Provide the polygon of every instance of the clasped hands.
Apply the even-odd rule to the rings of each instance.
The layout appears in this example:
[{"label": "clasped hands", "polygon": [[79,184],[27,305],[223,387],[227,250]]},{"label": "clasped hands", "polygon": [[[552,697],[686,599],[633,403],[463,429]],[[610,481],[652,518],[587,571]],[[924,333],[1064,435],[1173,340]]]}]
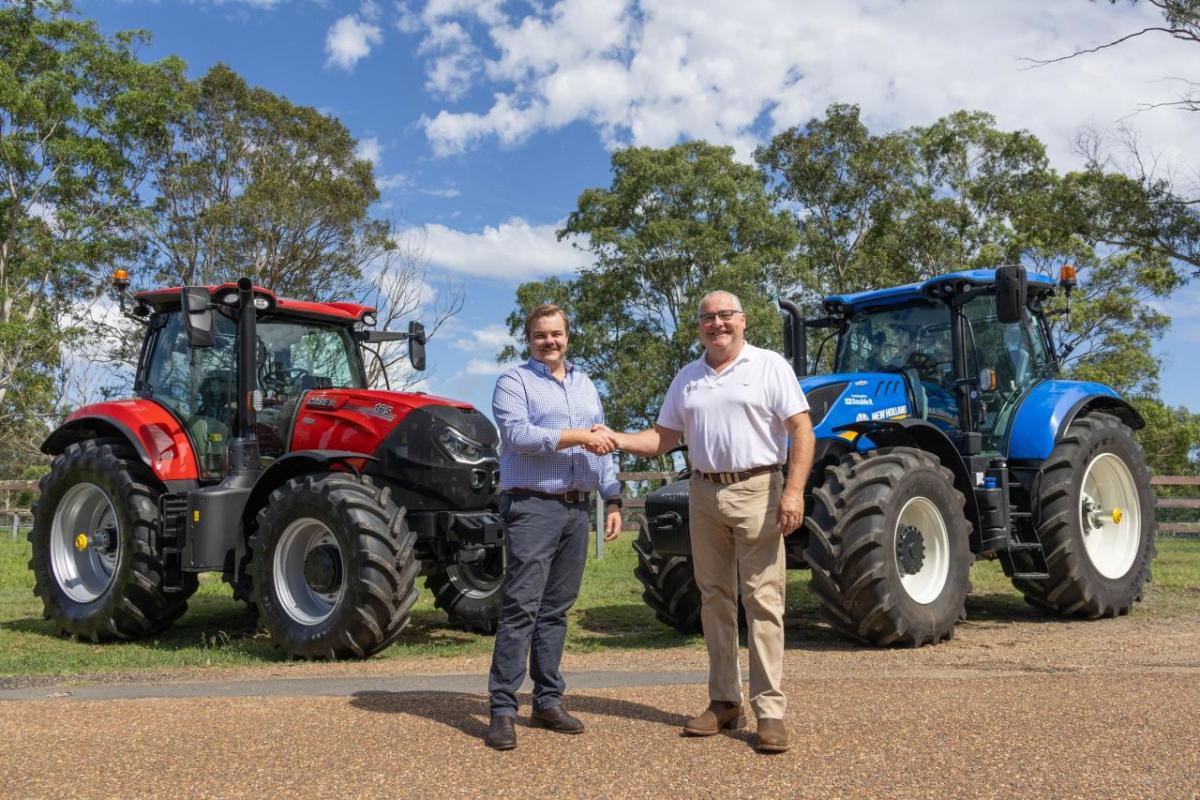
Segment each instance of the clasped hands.
[{"label": "clasped hands", "polygon": [[583,447],[593,454],[600,455],[606,455],[617,449],[621,449],[621,441],[624,435],[613,431],[603,424],[597,423],[592,426],[583,443]]}]

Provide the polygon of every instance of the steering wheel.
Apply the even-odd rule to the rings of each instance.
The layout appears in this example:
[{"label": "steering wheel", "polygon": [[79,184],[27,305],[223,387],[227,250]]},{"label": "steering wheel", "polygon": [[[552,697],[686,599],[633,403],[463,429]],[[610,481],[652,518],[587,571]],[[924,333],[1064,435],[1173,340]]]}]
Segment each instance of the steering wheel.
[{"label": "steering wheel", "polygon": [[939,361],[926,353],[919,351],[911,351],[906,358],[906,366],[915,369],[921,380],[929,383],[941,384],[942,372],[942,365],[951,366],[951,361]]}]

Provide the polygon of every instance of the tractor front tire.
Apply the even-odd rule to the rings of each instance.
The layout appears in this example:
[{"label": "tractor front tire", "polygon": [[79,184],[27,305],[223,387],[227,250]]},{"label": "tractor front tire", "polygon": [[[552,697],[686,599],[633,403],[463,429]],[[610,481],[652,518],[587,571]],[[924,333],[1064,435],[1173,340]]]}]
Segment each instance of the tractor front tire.
[{"label": "tractor front tire", "polygon": [[702,633],[701,618],[702,603],[700,591],[696,583],[691,559],[685,556],[664,557],[656,553],[650,538],[646,521],[641,520],[639,534],[633,546],[638,558],[635,575],[643,586],[643,599],[655,613],[658,620],[683,634],[692,635]]},{"label": "tractor front tire", "polygon": [[389,488],[377,486],[369,477],[339,472],[303,475],[275,490],[257,516],[256,527],[250,538],[253,594],[261,622],[276,643],[292,657],[321,659],[366,658],[390,644],[409,623],[411,609],[417,598],[415,580],[420,564],[412,552],[416,537],[405,522],[404,510],[393,502]]},{"label": "tractor front tire", "polygon": [[965,616],[965,598],[970,589],[969,574],[972,557],[969,547],[970,526],[964,514],[965,497],[953,485],[953,474],[931,454],[906,446],[849,454],[826,469],[823,484],[813,491],[813,505],[805,519],[808,541],[805,557],[811,568],[810,589],[819,601],[821,616],[844,636],[877,646],[934,644],[953,637],[957,621]]},{"label": "tractor front tire", "polygon": [[450,623],[461,630],[488,635],[494,634],[497,630],[503,593],[504,564],[502,547],[492,547],[481,561],[442,565],[426,578],[426,586],[433,594],[435,606],[447,613]]},{"label": "tractor front tire", "polygon": [[1131,429],[1110,414],[1094,413],[1073,421],[1045,463],[1038,500],[1038,536],[1042,545],[1049,575],[1047,579],[1014,579],[1014,584],[1032,605],[1055,614],[1093,619],[1127,614],[1135,602],[1141,599],[1155,553],[1154,498],[1144,454]]},{"label": "tractor front tire", "polygon": [[130,445],[112,438],[74,442],[57,458],[40,484],[40,497],[33,510],[34,524],[28,536],[34,554],[29,564],[35,579],[34,594],[42,598],[45,618],[51,619],[65,633],[93,641],[134,639],[155,635],[168,627],[186,611],[188,599],[198,586],[197,575],[184,573],[181,588],[167,592],[161,553],[154,548],[159,521],[158,500],[164,489]]}]

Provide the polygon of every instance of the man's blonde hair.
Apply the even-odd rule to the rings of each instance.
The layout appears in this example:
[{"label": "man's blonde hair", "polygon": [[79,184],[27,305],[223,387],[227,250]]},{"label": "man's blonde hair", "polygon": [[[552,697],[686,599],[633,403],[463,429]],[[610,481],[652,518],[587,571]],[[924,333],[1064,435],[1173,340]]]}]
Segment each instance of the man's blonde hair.
[{"label": "man's blonde hair", "polygon": [[569,332],[569,321],[566,314],[560,307],[555,304],[540,304],[533,309],[526,318],[524,325],[524,333],[528,341],[533,324],[539,319],[556,315],[561,317],[563,321],[564,331]]}]

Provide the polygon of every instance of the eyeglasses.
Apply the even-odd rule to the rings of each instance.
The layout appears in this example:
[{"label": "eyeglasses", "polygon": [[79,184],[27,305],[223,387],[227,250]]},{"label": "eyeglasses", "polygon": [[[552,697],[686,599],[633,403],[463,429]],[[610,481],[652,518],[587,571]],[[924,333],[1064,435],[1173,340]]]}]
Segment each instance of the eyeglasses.
[{"label": "eyeglasses", "polygon": [[719,318],[722,322],[727,322],[731,320],[735,314],[742,314],[743,312],[739,310],[719,310],[721,311],[699,314],[698,318],[701,325],[706,325],[711,324]]}]

